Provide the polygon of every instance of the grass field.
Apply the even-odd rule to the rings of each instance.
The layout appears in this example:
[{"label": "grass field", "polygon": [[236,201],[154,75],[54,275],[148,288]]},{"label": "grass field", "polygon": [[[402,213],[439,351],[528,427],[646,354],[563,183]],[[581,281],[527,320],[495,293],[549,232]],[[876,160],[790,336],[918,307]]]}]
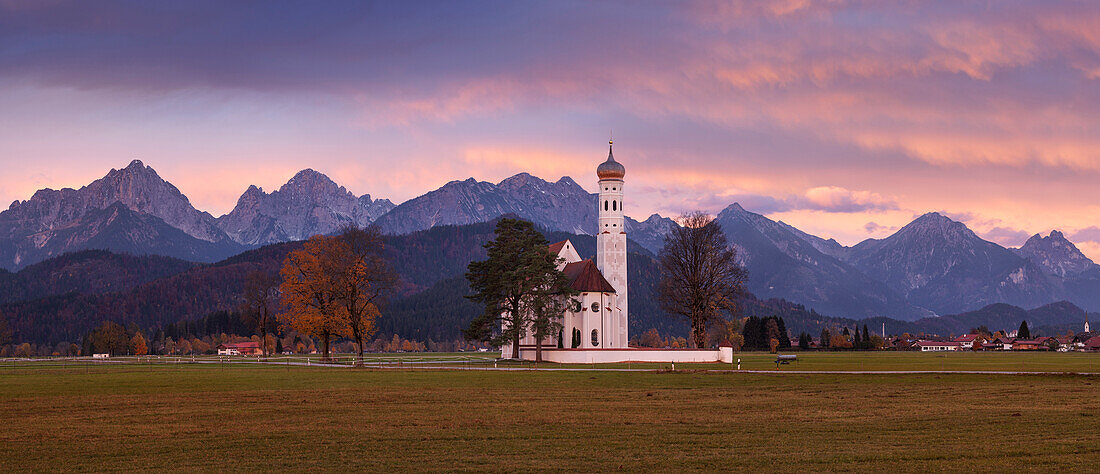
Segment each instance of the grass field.
[{"label": "grass field", "polygon": [[[530,470],[662,470],[738,468],[765,471],[822,470],[1079,470],[1100,458],[1099,377],[1067,375],[839,375],[835,374],[785,375],[689,372],[520,372],[346,369],[232,365],[132,365],[71,367],[24,366],[0,370],[0,410],[6,425],[0,432],[0,456],[6,471],[107,470],[367,470],[440,471],[460,469],[499,471]],[[805,365],[844,366],[856,359],[806,360]],[[873,363],[887,366],[899,360],[885,359]]]}]

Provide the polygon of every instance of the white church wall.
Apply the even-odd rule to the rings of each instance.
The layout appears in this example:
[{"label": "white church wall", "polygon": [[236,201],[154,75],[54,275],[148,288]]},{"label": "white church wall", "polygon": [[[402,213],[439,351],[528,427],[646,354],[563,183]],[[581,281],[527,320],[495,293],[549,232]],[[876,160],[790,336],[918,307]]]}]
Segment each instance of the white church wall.
[{"label": "white church wall", "polygon": [[[641,362],[666,363],[676,362],[685,363],[700,363],[721,362],[730,363],[734,360],[732,348],[709,349],[699,350],[685,349],[681,350],[629,348],[619,349],[549,349],[543,348],[543,361],[559,363],[589,364],[598,363]],[[531,361],[535,360],[536,350],[532,348],[521,348],[520,353],[522,359]]]},{"label": "white church wall", "polygon": [[562,260],[558,267],[559,272],[568,263],[580,262],[582,260],[579,254],[573,246],[571,242],[567,240],[565,244],[557,256],[562,259]]}]

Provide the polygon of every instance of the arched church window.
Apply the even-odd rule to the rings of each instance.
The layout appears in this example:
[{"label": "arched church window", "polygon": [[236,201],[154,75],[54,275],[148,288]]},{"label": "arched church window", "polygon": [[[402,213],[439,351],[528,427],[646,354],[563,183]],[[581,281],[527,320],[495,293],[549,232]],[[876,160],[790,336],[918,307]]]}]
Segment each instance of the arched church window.
[{"label": "arched church window", "polygon": [[605,201],[605,211],[608,210],[608,201]]},{"label": "arched church window", "polygon": [[598,346],[599,344],[598,335],[598,331],[594,329],[593,328],[591,335],[591,340],[592,346]]},{"label": "arched church window", "polygon": [[612,201],[612,211],[617,210],[617,201]]},{"label": "arched church window", "polygon": [[591,306],[591,310],[594,312],[599,312],[600,310],[600,306],[598,302],[593,302]]}]

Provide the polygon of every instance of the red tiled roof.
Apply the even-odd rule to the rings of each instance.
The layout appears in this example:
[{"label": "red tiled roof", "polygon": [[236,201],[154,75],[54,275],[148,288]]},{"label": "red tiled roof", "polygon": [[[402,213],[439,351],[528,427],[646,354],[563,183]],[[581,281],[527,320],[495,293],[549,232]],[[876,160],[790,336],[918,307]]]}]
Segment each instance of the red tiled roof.
[{"label": "red tiled roof", "polygon": [[980,336],[977,334],[966,334],[957,337],[953,340],[956,342],[971,342],[977,339]]},{"label": "red tiled roof", "polygon": [[248,349],[259,348],[260,346],[258,342],[240,342],[238,343],[228,343],[222,344],[225,348],[230,349]]},{"label": "red tiled roof", "polygon": [[1087,348],[1094,349],[1100,348],[1100,336],[1095,336],[1085,341],[1085,345]]},{"label": "red tiled roof", "polygon": [[563,271],[569,278],[573,289],[581,292],[592,292],[615,293],[614,287],[605,279],[591,259],[587,259],[579,262],[570,263],[566,265]]},{"label": "red tiled roof", "polygon": [[959,346],[960,343],[952,341],[942,341],[944,342],[936,341],[919,341],[915,344],[918,346]]},{"label": "red tiled roof", "polygon": [[569,240],[564,240],[559,242],[555,243],[549,245],[549,252],[554,255],[558,255],[561,251],[564,246]]}]

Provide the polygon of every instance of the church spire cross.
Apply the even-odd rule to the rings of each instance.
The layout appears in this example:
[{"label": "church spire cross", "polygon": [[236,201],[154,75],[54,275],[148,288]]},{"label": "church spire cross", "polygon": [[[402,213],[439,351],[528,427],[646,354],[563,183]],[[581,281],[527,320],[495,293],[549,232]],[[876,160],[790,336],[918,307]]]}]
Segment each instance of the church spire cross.
[{"label": "church spire cross", "polygon": [[613,152],[613,139],[609,139],[609,154],[607,160],[597,168],[597,174],[600,179],[623,179],[625,172],[625,167],[614,159]]}]

